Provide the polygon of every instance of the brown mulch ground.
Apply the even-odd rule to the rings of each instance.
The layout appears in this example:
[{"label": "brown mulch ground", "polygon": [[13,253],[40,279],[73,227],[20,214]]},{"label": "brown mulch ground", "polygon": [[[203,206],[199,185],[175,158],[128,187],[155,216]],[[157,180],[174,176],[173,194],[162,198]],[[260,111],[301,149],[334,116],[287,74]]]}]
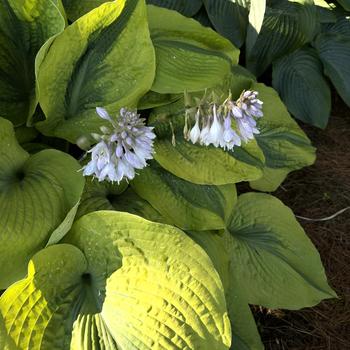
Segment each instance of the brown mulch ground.
[{"label": "brown mulch ground", "polygon": [[[328,300],[313,308],[309,308],[298,311],[276,311],[262,310],[255,313],[261,335],[267,350],[278,350],[282,349],[295,350],[329,350],[350,350],[350,209],[334,219],[323,222],[310,222],[299,220],[320,253],[330,284],[338,294],[340,300]],[[329,216],[350,205],[350,109],[335,95],[333,101],[334,108],[330,122],[326,130],[321,130],[305,125],[301,125],[317,148],[317,160],[314,165],[291,174],[275,194],[286,204],[291,207],[296,215],[312,218],[320,218]]]}]

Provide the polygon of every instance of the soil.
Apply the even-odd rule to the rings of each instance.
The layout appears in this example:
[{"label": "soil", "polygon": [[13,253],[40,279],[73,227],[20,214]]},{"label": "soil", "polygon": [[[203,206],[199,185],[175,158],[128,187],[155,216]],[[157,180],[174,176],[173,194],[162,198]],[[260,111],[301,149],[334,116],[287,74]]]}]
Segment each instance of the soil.
[{"label": "soil", "polygon": [[[256,309],[254,312],[263,341],[267,350],[305,350],[350,350],[350,209],[330,220],[314,222],[298,219],[319,251],[331,286],[337,293],[340,299],[328,300],[323,302],[316,307],[295,311]],[[336,94],[333,98],[333,111],[326,130],[322,130],[300,123],[302,127],[317,148],[317,162],[312,166],[298,171],[291,174],[274,195],[278,197],[287,205],[292,208],[295,214],[305,217],[318,219],[330,216],[342,209],[350,206],[350,110]]]}]

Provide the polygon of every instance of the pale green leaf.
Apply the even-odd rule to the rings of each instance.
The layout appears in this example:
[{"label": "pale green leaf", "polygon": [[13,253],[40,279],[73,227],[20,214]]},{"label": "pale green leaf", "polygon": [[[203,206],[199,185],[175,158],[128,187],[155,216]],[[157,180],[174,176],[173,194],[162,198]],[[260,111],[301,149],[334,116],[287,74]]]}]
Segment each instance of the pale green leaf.
[{"label": "pale green leaf", "polygon": [[204,27],[196,21],[185,17],[174,11],[150,5],[148,7],[148,14],[151,37],[155,48],[157,65],[156,76],[152,86],[152,90],[159,93],[168,93],[172,94],[183,93],[185,90],[190,91],[199,91],[220,84],[229,74],[231,65],[238,62],[239,50],[234,47],[230,42],[211,29]]},{"label": "pale green leaf", "polygon": [[[150,123],[154,126],[157,137],[155,144],[155,152],[154,157],[163,168],[180,178],[193,183],[205,185],[222,185],[244,181],[256,180],[262,176],[262,170],[264,162],[264,157],[262,152],[255,140],[242,145],[242,147],[235,147],[233,151],[224,151],[223,149],[212,146],[204,146],[186,141],[183,136],[183,131],[185,116],[184,103],[183,99],[173,104],[155,109],[151,116]],[[175,137],[175,144],[172,142]]]},{"label": "pale green leaf", "polygon": [[38,86],[40,93],[40,104],[46,116],[46,120],[36,124],[37,128],[46,135],[64,138],[74,144],[80,135],[88,135],[92,132],[98,132],[103,120],[97,116],[95,109],[98,106],[104,107],[112,114],[118,113],[121,107],[136,107],[139,99],[150,89],[153,80],[155,67],[154,50],[149,35],[145,5],[144,0],[121,0],[106,3],[88,13],[69,26],[59,35],[55,38],[39,68],[38,75]]},{"label": "pale green leaf", "polygon": [[228,226],[228,231],[231,236],[231,258],[232,274],[242,290],[249,303],[260,305],[271,308],[279,308],[296,309],[315,305],[324,299],[336,297],[335,293],[328,285],[324,270],[318,253],[300,225],[296,220],[291,210],[273,196],[255,193],[248,193],[240,196],[232,217],[232,221]]},{"label": "pale green leaf", "polygon": [[62,0],[63,2],[64,7],[68,17],[71,21],[75,21],[76,20],[80,17],[84,15],[94,9],[98,7],[102,4],[108,1],[109,0]]},{"label": "pale green leaf", "polygon": [[6,336],[20,348],[33,350],[46,349],[135,349],[142,350],[155,348],[182,349],[228,349],[231,342],[231,333],[221,281],[209,258],[204,251],[180,230],[167,225],[153,223],[130,214],[107,211],[101,211],[86,215],[76,222],[65,243],[48,247],[36,254],[29,265],[27,278],[11,286],[0,298],[0,315],[4,318]]},{"label": "pale green leaf", "polygon": [[57,150],[45,150],[31,156],[18,145],[11,123],[4,119],[0,119],[0,289],[6,288],[12,282],[24,277],[27,263],[33,254],[44,247],[49,240],[53,232],[57,229],[60,237],[64,236],[70,228],[69,221],[72,221],[73,212],[70,212],[79,200],[84,186],[84,178],[78,171],[81,166],[70,156]]},{"label": "pale green leaf", "polygon": [[235,185],[231,184],[219,186],[199,185],[186,181],[168,172],[157,163],[153,161],[149,166],[142,170],[138,176],[131,182],[132,187],[138,195],[146,200],[165,218],[174,225],[186,230],[207,230],[224,228],[226,222],[230,216],[236,201],[237,196]]}]

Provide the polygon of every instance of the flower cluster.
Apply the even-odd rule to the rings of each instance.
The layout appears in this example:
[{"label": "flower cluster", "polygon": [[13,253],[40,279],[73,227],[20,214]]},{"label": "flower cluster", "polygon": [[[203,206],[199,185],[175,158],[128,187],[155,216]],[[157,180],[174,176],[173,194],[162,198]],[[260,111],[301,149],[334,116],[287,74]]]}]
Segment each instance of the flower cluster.
[{"label": "flower cluster", "polygon": [[131,180],[135,175],[135,169],[142,169],[147,165],[146,161],[153,158],[153,140],[156,136],[152,130],[154,128],[145,126],[144,121],[136,111],[130,111],[124,108],[121,109],[118,117],[114,121],[105,109],[96,107],[96,111],[101,118],[109,122],[112,127],[102,126],[100,129],[104,135],[94,134],[92,135],[98,143],[87,153],[91,153],[91,160],[83,169],[84,176],[94,175],[100,181],[120,182],[124,178]]},{"label": "flower cluster", "polygon": [[[263,116],[262,107],[263,102],[258,99],[258,92],[254,91],[243,91],[241,95],[237,101],[232,101],[229,97],[221,106],[213,103],[210,107],[207,113],[203,113],[201,106],[198,107],[195,116],[195,123],[191,130],[187,131],[187,120],[185,127],[185,137],[193,143],[197,143],[207,146],[211,144],[216,147],[220,147],[226,150],[232,150],[234,146],[240,146],[242,141],[247,142],[254,138],[254,134],[259,134],[256,119]],[[236,124],[236,128],[231,127]]]}]

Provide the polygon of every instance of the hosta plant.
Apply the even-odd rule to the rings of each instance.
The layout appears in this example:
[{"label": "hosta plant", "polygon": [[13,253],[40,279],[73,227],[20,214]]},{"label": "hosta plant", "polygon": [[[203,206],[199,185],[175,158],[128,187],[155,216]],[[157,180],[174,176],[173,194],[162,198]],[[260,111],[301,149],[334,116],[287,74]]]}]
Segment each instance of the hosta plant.
[{"label": "hosta plant", "polygon": [[[263,349],[249,304],[273,308],[299,309],[336,296],[328,285],[319,255],[289,208],[267,192],[275,191],[290,172],[314,163],[315,151],[305,134],[291,117],[275,90],[260,83],[238,63],[239,50],[226,39],[211,29],[174,11],[146,4],[144,0],[91,1],[0,0],[0,78],[0,291],[0,349],[238,349]],[[235,183],[249,182],[252,192],[238,192]],[[197,11],[198,2],[194,1],[185,8],[189,16]]]},{"label": "hosta plant", "polygon": [[179,0],[148,0],[149,3],[174,9],[189,17],[193,17],[208,26],[212,27],[238,47],[242,47],[242,55],[241,60],[252,73],[259,76],[271,77],[270,72],[272,68],[272,83],[293,116],[303,121],[321,128],[326,127],[331,111],[331,83],[335,88],[346,104],[350,106],[350,75],[348,59],[350,52],[350,2],[345,0],[334,1],[318,0],[199,0],[190,2]]}]

